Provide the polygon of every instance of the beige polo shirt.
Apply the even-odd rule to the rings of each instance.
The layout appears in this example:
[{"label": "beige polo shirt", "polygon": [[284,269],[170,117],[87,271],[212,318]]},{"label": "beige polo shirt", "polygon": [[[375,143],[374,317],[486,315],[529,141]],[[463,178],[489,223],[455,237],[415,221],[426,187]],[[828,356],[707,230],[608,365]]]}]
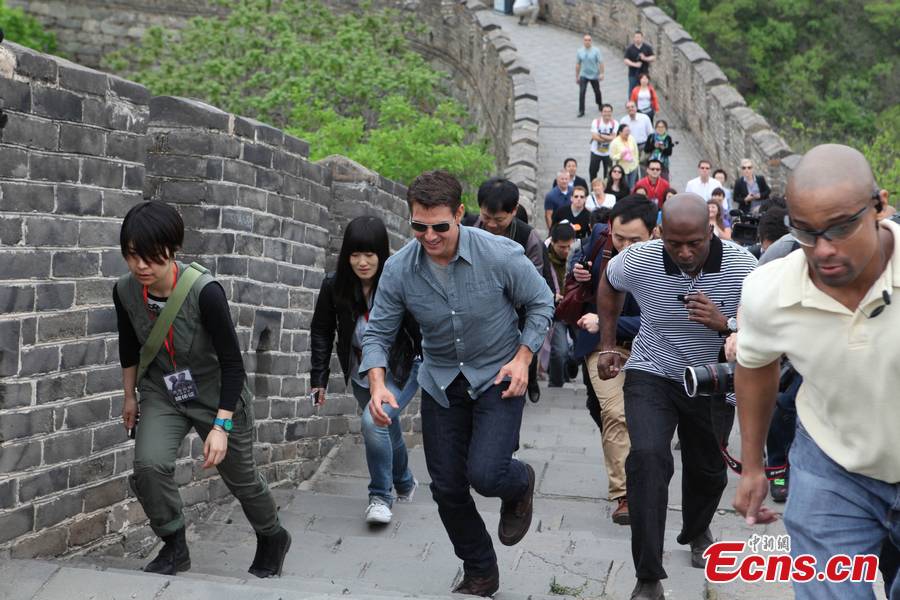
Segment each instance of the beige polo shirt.
[{"label": "beige polo shirt", "polygon": [[[786,355],[804,379],[797,397],[797,408],[800,421],[818,445],[830,458],[850,471],[890,483],[900,482],[900,288],[900,225],[885,220],[880,225],[889,229],[894,237],[894,251],[886,269],[861,302],[860,308],[853,312],[817,288],[810,278],[804,253],[800,250],[760,267],[744,279],[739,324],[737,360],[743,367],[760,368]],[[883,290],[891,294],[893,305],[884,306]],[[884,310],[874,318],[866,317],[882,305]]]}]

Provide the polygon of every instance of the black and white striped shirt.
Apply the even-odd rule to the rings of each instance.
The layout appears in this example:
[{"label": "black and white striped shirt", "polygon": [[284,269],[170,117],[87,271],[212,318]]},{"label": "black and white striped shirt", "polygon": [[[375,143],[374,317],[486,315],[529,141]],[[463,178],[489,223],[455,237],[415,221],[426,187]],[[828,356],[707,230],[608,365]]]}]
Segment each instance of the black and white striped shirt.
[{"label": "black and white striped shirt", "polygon": [[720,334],[699,323],[688,320],[688,312],[679,296],[700,290],[719,306],[719,310],[727,317],[736,316],[743,280],[756,266],[757,260],[745,249],[729,241],[722,241],[714,236],[711,241],[709,255],[699,275],[693,278],[683,273],[666,252],[662,240],[653,240],[631,246],[611,260],[607,269],[607,278],[614,289],[632,294],[640,306],[641,314],[640,331],[634,340],[631,355],[624,368],[644,371],[681,382],[686,366],[698,366],[717,362],[724,340]]}]

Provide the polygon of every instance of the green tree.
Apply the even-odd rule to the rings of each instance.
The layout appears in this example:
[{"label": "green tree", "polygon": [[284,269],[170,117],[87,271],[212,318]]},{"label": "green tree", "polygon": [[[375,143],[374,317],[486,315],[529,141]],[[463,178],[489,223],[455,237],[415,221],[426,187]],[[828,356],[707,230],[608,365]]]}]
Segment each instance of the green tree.
[{"label": "green tree", "polygon": [[57,45],[55,36],[51,33],[46,32],[40,23],[35,18],[25,14],[20,8],[12,8],[5,6],[4,0],[0,0],[0,27],[4,31],[5,39],[44,53],[54,53]]},{"label": "green tree", "polygon": [[336,153],[344,154],[390,178],[407,183],[424,169],[446,168],[459,177],[470,191],[491,172],[494,162],[485,140],[477,139],[466,109],[450,97],[448,75],[431,67],[422,56],[413,51],[406,35],[419,31],[416,22],[393,11],[374,12],[369,7],[360,15],[339,15],[318,0],[219,0],[226,16],[193,19],[179,33],[152,28],[138,45],[107,56],[105,66],[147,85],[153,93],[197,97],[230,112],[258,118],[310,141],[312,160]]}]

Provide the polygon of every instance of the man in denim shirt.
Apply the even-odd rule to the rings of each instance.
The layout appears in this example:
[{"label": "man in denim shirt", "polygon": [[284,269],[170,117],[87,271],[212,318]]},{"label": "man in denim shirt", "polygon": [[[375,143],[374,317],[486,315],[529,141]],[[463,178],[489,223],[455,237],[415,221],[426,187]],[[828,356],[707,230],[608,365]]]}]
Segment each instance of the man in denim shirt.
[{"label": "man in denim shirt", "polygon": [[[431,490],[456,553],[464,563],[465,577],[453,592],[490,597],[500,587],[497,560],[492,543],[470,493],[470,487],[483,496],[502,498],[498,537],[506,546],[518,543],[530,527],[535,476],[533,468],[511,457],[517,447],[530,361],[546,335],[554,311],[552,294],[518,243],[480,230],[459,225],[464,213],[459,182],[446,171],[425,172],[414,180],[407,193],[415,238],[385,263],[365,336],[360,374],[368,372],[371,392],[370,411],[376,423],[387,426],[390,422],[381,405],[397,403],[383,383],[389,348],[407,310],[420,322],[424,360],[417,379],[422,389],[422,428],[427,467],[432,480]],[[516,306],[524,307],[526,315],[522,333],[518,330]]]}]

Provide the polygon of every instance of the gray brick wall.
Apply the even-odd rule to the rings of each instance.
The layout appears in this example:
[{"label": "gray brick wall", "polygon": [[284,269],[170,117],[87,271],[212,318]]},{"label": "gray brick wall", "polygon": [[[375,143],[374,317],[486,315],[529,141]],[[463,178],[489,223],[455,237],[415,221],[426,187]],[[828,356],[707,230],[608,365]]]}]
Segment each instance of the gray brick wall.
[{"label": "gray brick wall", "polygon": [[[426,30],[412,39],[414,49],[450,73],[453,83],[448,89],[471,110],[479,135],[487,138],[497,159],[497,169],[520,187],[522,204],[530,214],[534,201],[538,147],[538,119],[536,86],[529,69],[519,60],[516,48],[496,22],[492,9],[493,3],[481,0],[376,0],[368,3],[376,7],[390,7],[412,15]],[[20,7],[36,17],[58,36],[60,49],[82,64],[97,66],[104,54],[138,41],[148,28],[155,25],[170,29],[180,29],[190,16],[215,14],[213,2],[201,1],[187,3],[176,0],[118,0],[114,3],[97,0],[9,0],[10,5]],[[249,165],[227,165],[228,180],[251,181]],[[360,0],[324,0],[339,11],[355,10]],[[118,153],[127,152],[133,148],[113,135],[106,143]],[[162,193],[177,194],[178,185],[173,185]],[[197,163],[186,164],[183,169],[200,168]],[[78,140],[81,145],[90,144],[91,140]]]},{"label": "gray brick wall", "polygon": [[[357,403],[346,393],[335,361],[328,405],[317,413],[298,397],[308,390],[309,324],[316,293],[348,219],[359,214],[378,214],[387,221],[395,248],[407,238],[405,188],[338,156],[316,165],[308,160],[308,144],[264,124],[226,113],[193,100],[153,97],[139,85],[11,44],[0,45],[0,104],[10,121],[0,132],[0,445],[0,557],[48,556],[111,544],[121,553],[139,549],[153,537],[127,483],[134,452],[121,424],[122,394],[111,292],[115,277],[127,270],[118,250],[118,230],[125,211],[145,197],[172,203],[182,212],[188,229],[184,258],[199,261],[216,273],[228,293],[255,399],[257,461],[270,484],[295,482],[310,476],[341,435],[358,431]],[[214,472],[201,470],[201,441],[192,433],[179,449],[176,474],[190,519],[229,493]],[[407,429],[416,427],[415,406],[404,419]]]},{"label": "gray brick wall", "polygon": [[[764,119],[748,107],[746,101],[729,83],[723,72],[681,26],[670,18],[651,0],[541,0],[541,18],[553,24],[580,32],[590,32],[610,44],[621,47],[623,54],[635,30],[642,30],[646,41],[652,45],[657,56],[649,71],[669,115],[678,115],[679,125],[690,130],[701,144],[701,150],[714,166],[727,170],[732,183],[739,175],[737,169],[742,158],[751,158],[777,191],[782,191],[790,171],[800,159]],[[622,58],[613,56],[609,61],[618,61]]]}]

